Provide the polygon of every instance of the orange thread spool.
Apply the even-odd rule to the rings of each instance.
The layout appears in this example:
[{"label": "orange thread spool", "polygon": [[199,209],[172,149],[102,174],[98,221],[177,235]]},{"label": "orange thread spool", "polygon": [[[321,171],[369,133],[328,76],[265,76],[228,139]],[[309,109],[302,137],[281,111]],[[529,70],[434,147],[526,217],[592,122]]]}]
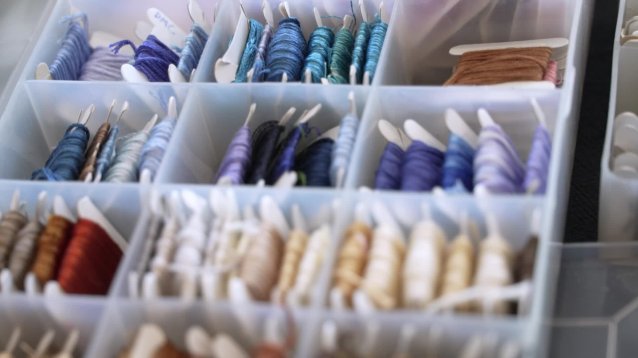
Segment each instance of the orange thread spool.
[{"label": "orange thread spool", "polygon": [[94,222],[84,219],[80,219],[74,228],[68,248],[62,262],[58,278],[60,285],[65,292],[75,294],[84,294],[103,295],[107,293],[122,256],[122,252],[119,248],[102,228]]},{"label": "orange thread spool", "polygon": [[61,216],[54,215],[48,218],[47,224],[38,241],[38,245],[37,250],[31,270],[34,274],[40,285],[44,285],[47,282],[54,279],[57,275],[60,265],[68,244],[74,225],[72,222]]}]

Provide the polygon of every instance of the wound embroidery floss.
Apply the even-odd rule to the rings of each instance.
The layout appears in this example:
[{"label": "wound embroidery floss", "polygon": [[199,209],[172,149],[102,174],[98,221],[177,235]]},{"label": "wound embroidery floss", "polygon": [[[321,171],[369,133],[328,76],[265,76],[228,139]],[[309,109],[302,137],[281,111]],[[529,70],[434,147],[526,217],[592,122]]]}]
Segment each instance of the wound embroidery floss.
[{"label": "wound embroidery floss", "polygon": [[400,288],[401,284],[400,277],[406,248],[401,233],[392,227],[386,226],[379,226],[374,231],[370,252],[362,286],[363,289],[374,304],[378,309],[388,310],[396,308],[400,301]]},{"label": "wound embroidery floss", "polygon": [[449,137],[448,148],[445,155],[442,171],[441,183],[443,188],[447,190],[456,188],[460,182],[467,192],[473,192],[473,182],[474,176],[473,163],[475,154],[475,150],[461,137],[456,134],[451,133]]},{"label": "wound embroidery floss", "polygon": [[60,141],[47,160],[43,168],[35,170],[32,174],[31,180],[64,181],[77,180],[85,160],[85,153],[90,136],[90,132],[86,126],[77,122],[68,127],[63,137]]},{"label": "wound embroidery floss", "polygon": [[[90,175],[92,176],[95,170],[95,163],[104,143],[107,139],[111,127],[107,117],[106,121],[100,126],[98,130],[94,136],[93,140],[86,153],[85,162],[84,166],[80,174],[79,179],[80,181],[84,181]],[[110,110],[109,113],[110,116]]]},{"label": "wound embroidery floss", "polygon": [[249,247],[241,263],[238,271],[238,275],[246,285],[252,297],[257,300],[261,301],[265,301],[269,300],[272,289],[277,282],[277,275],[284,249],[284,245],[282,240],[278,233],[269,224],[262,224],[259,231],[251,235]]},{"label": "wound embroidery floss", "polygon": [[12,252],[10,258],[8,266],[12,274],[14,285],[20,290],[24,290],[24,279],[33,261],[35,251],[37,244],[37,240],[40,234],[43,229],[43,225],[39,221],[38,217],[35,217],[18,232],[16,236],[16,241]]},{"label": "wound embroidery floss", "polygon": [[46,226],[37,241],[37,251],[31,269],[40,285],[43,286],[49,281],[53,280],[57,275],[60,264],[63,258],[74,227],[73,223],[62,216],[52,215],[49,218]]},{"label": "wound embroidery floss", "polygon": [[544,194],[546,191],[547,182],[551,153],[551,141],[550,136],[545,126],[541,124],[536,129],[532,143],[527,163],[527,170],[524,182],[524,188],[527,193],[540,194]]},{"label": "wound embroidery floss", "polygon": [[251,130],[247,125],[243,125],[238,131],[231,142],[219,168],[218,172],[216,176],[215,182],[219,182],[221,179],[225,178],[229,180],[231,184],[236,185],[243,184],[245,179],[246,173],[250,166],[252,150],[251,137]]},{"label": "wound embroidery floss", "polygon": [[[497,235],[491,235],[481,242],[479,251],[476,275],[474,279],[475,286],[488,288],[508,286],[513,280],[511,266],[512,266],[513,254],[509,245],[504,239]],[[507,302],[496,302],[492,308],[497,313],[507,313]],[[487,307],[482,307],[483,311]]]},{"label": "wound embroidery floss", "polygon": [[420,141],[414,140],[406,151],[401,169],[401,191],[431,191],[435,186],[439,185],[441,179],[444,156],[443,152]]},{"label": "wound embroidery floss", "polygon": [[370,24],[364,21],[362,21],[359,27],[355,40],[354,49],[352,53],[352,66],[354,66],[356,73],[355,73],[357,84],[362,84],[364,72],[364,68],[366,64],[368,45],[369,39],[370,41],[371,29]]},{"label": "wound embroidery floss", "polygon": [[112,165],[107,172],[104,181],[108,182],[119,183],[134,182],[138,180],[138,174],[137,170],[142,148],[148,139],[149,135],[146,131],[142,130],[128,135],[121,139]]},{"label": "wound embroidery floss", "polygon": [[[460,292],[470,287],[472,280],[474,261],[474,249],[470,238],[464,234],[460,234],[448,245],[445,261],[445,265],[441,282],[441,297]],[[460,305],[456,309],[465,310],[469,307],[466,305]]]},{"label": "wound embroidery floss", "polygon": [[330,138],[323,138],[316,141],[300,153],[295,160],[295,170],[299,175],[298,184],[302,186],[317,187],[331,187],[330,176],[330,171],[333,148],[335,142]]},{"label": "wound embroidery floss", "polygon": [[262,34],[264,27],[261,23],[253,19],[249,19],[249,31],[243,54],[242,54],[234,82],[241,83],[247,82],[248,78],[247,77],[249,71],[253,67],[258,50],[259,41],[261,40]]},{"label": "wound embroidery floss", "polygon": [[49,69],[52,79],[57,80],[66,80],[71,81],[78,80],[81,75],[83,66],[89,58],[92,51],[89,43],[86,25],[86,15],[80,16],[83,20],[75,19],[71,18],[68,29],[62,42],[62,45]]},{"label": "wound embroidery floss", "polygon": [[21,210],[11,210],[5,214],[0,222],[0,268],[8,267],[7,266],[16,241],[18,232],[27,224],[28,218]]},{"label": "wound embroidery floss", "polygon": [[114,54],[109,48],[103,47],[96,47],[93,51],[89,58],[82,67],[79,79],[81,81],[119,81],[123,80],[121,72],[122,65],[130,62],[133,58],[130,56],[118,54]]},{"label": "wound embroidery floss", "polygon": [[542,81],[546,74],[552,53],[552,49],[548,47],[537,47],[533,48],[514,48],[466,52],[461,56],[453,74],[443,85],[490,85],[510,82],[525,81]]},{"label": "wound embroidery floss", "polygon": [[176,124],[177,118],[168,116],[152,128],[148,138],[141,151],[139,166],[139,172],[140,174],[145,171],[149,171],[151,182],[154,178],[159,168],[174,130]]},{"label": "wound embroidery floss", "polygon": [[177,66],[179,61],[179,56],[157,38],[153,35],[149,35],[147,39],[137,48],[134,43],[129,40],[120,41],[110,45],[111,49],[117,54],[121,48],[128,45],[132,47],[135,53],[133,66],[139,71],[145,75],[150,82],[169,82],[168,67],[172,64]]},{"label": "wound embroidery floss", "polygon": [[401,147],[394,143],[388,142],[381,156],[378,168],[375,175],[375,189],[380,190],[398,190],[401,188],[402,176],[401,176],[405,153]]},{"label": "wound embroidery floss", "polygon": [[334,32],[329,28],[324,26],[320,26],[313,31],[308,42],[307,58],[306,56],[303,72],[310,71],[311,77],[313,83],[320,83],[322,78],[326,77],[328,68],[330,65],[330,56],[335,37]]},{"label": "wound embroidery floss", "polygon": [[252,137],[253,138],[252,145],[253,150],[251,156],[252,160],[252,164],[247,176],[246,182],[249,184],[256,184],[261,180],[266,178],[269,164],[270,164],[276,153],[277,144],[281,135],[284,131],[285,127],[280,125],[278,121],[267,121],[258,126],[255,130]]},{"label": "wound embroidery floss", "polygon": [[111,127],[107,140],[103,143],[103,148],[100,152],[96,160],[95,175],[96,180],[104,177],[110,167],[112,162],[115,155],[115,151],[116,141],[119,134],[120,129],[118,124],[116,124]]},{"label": "wound embroidery floss", "polygon": [[372,26],[370,37],[367,50],[366,59],[365,72],[369,74],[370,84],[373,81],[376,71],[378,63],[385,39],[388,28],[388,24],[382,21],[378,15],[376,21]]},{"label": "wound embroidery floss", "polygon": [[186,38],[184,47],[180,53],[179,61],[176,67],[187,81],[190,79],[192,72],[198,65],[208,39],[208,35],[202,27],[195,23],[194,23],[189,34]]},{"label": "wound embroidery floss", "polygon": [[258,50],[256,54],[254,63],[253,72],[252,82],[264,82],[266,73],[265,71],[266,65],[266,61],[269,45],[272,38],[273,32],[273,27],[267,24],[264,28],[262,32],[262,36],[260,40]]},{"label": "wound embroidery floss", "polygon": [[352,307],[352,296],[355,291],[360,286],[363,276],[367,261],[368,253],[372,239],[372,230],[369,226],[362,222],[356,221],[348,229],[346,233],[344,242],[338,257],[335,274],[335,281],[334,285],[342,294],[348,307]]},{"label": "wound embroidery floss", "polygon": [[268,183],[269,185],[273,185],[284,174],[292,170],[295,165],[295,151],[302,137],[307,135],[310,131],[307,123],[301,123],[292,130],[283,141],[281,150],[278,156],[273,161],[274,164],[270,172]]},{"label": "wound embroidery floss", "polygon": [[287,294],[293,287],[298,273],[299,265],[305,252],[309,237],[304,231],[296,229],[291,232],[285,246],[285,250],[283,258],[277,286],[278,297],[278,301],[283,303]]},{"label": "wound embroidery floss", "polygon": [[64,292],[72,294],[105,295],[107,293],[123,253],[120,249],[100,226],[90,220],[80,219],[75,226],[67,249],[61,264],[58,279],[60,285]]},{"label": "wound embroidery floss", "polygon": [[299,81],[301,77],[301,72],[306,54],[306,42],[300,27],[299,21],[295,18],[287,18],[280,21],[279,26],[270,43],[266,59],[266,68],[261,72],[265,72],[265,80],[269,82],[281,82],[284,72],[287,76],[289,81]]},{"label": "wound embroidery floss", "polygon": [[330,74],[328,77],[329,82],[333,84],[345,84],[349,83],[349,70],[352,63],[352,54],[354,46],[354,37],[348,28],[343,27],[338,32],[335,38],[330,65]]},{"label": "wound embroidery floss", "polygon": [[353,114],[349,112],[342,120],[340,126],[338,135],[332,153],[332,161],[330,169],[330,180],[332,185],[336,187],[343,179],[347,174],[351,156],[353,151],[359,123],[358,118]]}]

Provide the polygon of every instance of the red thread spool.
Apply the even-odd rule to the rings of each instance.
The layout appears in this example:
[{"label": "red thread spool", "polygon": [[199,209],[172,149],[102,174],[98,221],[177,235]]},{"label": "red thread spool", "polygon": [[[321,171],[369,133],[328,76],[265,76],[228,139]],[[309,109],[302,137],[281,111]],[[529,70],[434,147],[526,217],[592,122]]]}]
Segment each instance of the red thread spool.
[{"label": "red thread spool", "polygon": [[102,228],[94,222],[81,218],[74,227],[73,234],[60,268],[58,279],[60,286],[66,293],[79,294],[105,295],[107,293],[122,256],[122,252],[119,248]]}]

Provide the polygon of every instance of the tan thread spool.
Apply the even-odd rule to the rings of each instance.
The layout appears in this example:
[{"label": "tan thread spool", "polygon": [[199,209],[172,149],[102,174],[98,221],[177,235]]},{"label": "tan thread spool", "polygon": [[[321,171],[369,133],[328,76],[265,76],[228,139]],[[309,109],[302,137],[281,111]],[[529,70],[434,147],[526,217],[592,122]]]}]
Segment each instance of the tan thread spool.
[{"label": "tan thread spool", "polygon": [[278,294],[278,301],[283,302],[285,295],[293,288],[298,273],[299,265],[305,252],[309,237],[305,232],[296,229],[291,232],[285,247],[285,253],[283,258],[277,286]]},{"label": "tan thread spool", "polygon": [[388,310],[396,308],[401,301],[401,283],[400,278],[405,251],[405,245],[401,233],[397,229],[387,226],[380,226],[374,230],[373,238],[367,267],[366,268],[362,288],[377,308]]},{"label": "tan thread spool", "polygon": [[[472,280],[474,261],[474,249],[471,240],[465,235],[459,235],[450,243],[447,249],[445,264],[441,286],[441,296],[444,296],[462,291],[470,287]],[[469,309],[469,305],[465,304],[455,307],[459,310],[464,311]]]},{"label": "tan thread spool", "polygon": [[44,286],[47,282],[55,279],[61,261],[69,241],[74,225],[72,222],[62,216],[52,215],[49,218],[45,227],[38,240],[37,249],[31,270],[34,274],[40,286]]},{"label": "tan thread spool", "polygon": [[24,290],[24,280],[27,273],[32,264],[37,246],[37,241],[43,229],[43,225],[35,218],[18,232],[16,242],[9,261],[9,268],[12,274],[14,285],[20,290]]},{"label": "tan thread spool", "polygon": [[343,294],[346,303],[350,308],[352,305],[352,296],[354,292],[360,285],[365,268],[372,238],[372,229],[363,222],[354,222],[348,229],[345,235],[345,239],[337,261],[334,286]]},{"label": "tan thread spool", "polygon": [[542,81],[548,68],[552,53],[552,49],[548,47],[535,47],[531,48],[514,48],[466,52],[461,56],[453,74],[443,85],[491,85],[509,82],[526,81]]},{"label": "tan thread spool", "polygon": [[276,283],[278,270],[283,255],[284,245],[277,231],[271,226],[267,224],[262,224],[259,233],[252,235],[250,244],[239,268],[238,274],[245,284],[253,298],[260,301],[265,301],[269,300],[272,289]]},{"label": "tan thread spool", "polygon": [[80,174],[79,179],[81,181],[85,181],[89,174],[93,174],[95,170],[95,166],[98,155],[105,141],[107,140],[109,131],[111,126],[107,120],[100,126],[93,139],[86,153],[85,162],[84,166]]},{"label": "tan thread spool", "polygon": [[5,215],[0,222],[0,269],[6,267],[7,265],[17,237],[17,233],[26,225],[28,220],[25,214],[17,210],[12,210],[5,214]]}]

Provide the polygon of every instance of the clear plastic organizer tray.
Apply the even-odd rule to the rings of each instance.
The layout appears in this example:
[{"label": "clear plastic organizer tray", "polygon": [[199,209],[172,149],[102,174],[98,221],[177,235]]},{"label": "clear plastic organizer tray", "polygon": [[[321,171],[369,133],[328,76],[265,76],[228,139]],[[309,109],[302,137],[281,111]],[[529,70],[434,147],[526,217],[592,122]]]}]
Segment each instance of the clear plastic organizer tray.
[{"label": "clear plastic organizer tray", "polygon": [[631,0],[621,0],[619,6],[619,12],[615,38],[609,111],[605,141],[601,164],[599,223],[599,241],[621,241],[636,240],[638,233],[638,226],[636,220],[636,203],[638,203],[638,182],[634,179],[623,177],[612,172],[612,162],[618,151],[614,147],[614,126],[616,116],[624,112],[631,112],[638,113],[638,107],[633,97],[638,86],[638,77],[633,68],[635,61],[638,57],[638,44],[634,41],[621,45],[620,40],[620,34],[626,22],[633,17],[638,15],[638,2]]},{"label": "clear plastic organizer tray", "polygon": [[[16,77],[17,84],[0,119],[0,147],[5,154],[0,164],[0,212],[7,208],[13,189],[20,189],[32,209],[39,191],[63,195],[70,202],[88,194],[130,243],[108,296],[30,297],[19,293],[0,298],[0,315],[14,305],[21,307],[0,330],[0,346],[9,339],[12,327],[42,322],[42,327],[27,333],[30,343],[48,327],[56,330],[56,342],[61,342],[73,328],[80,328],[80,343],[76,354],[94,357],[113,357],[129,344],[141,323],[157,322],[177,345],[183,345],[183,332],[193,324],[201,325],[210,333],[225,333],[250,348],[271,316],[283,322],[286,314],[278,307],[266,304],[237,305],[230,302],[185,302],[172,298],[144,301],[129,298],[127,276],[139,258],[148,215],[142,203],[152,189],[164,193],[188,188],[204,196],[218,188],[211,183],[232,135],[242,125],[251,102],[258,103],[254,124],[280,117],[292,105],[300,112],[321,102],[322,110],[312,123],[322,131],[334,127],[349,110],[348,92],[354,92],[360,127],[344,189],[334,190],[293,188],[289,190],[243,186],[234,189],[241,205],[255,205],[262,196],[271,195],[286,211],[295,202],[311,217],[338,198],[343,205],[334,227],[333,240],[310,306],[291,310],[299,333],[293,353],[299,357],[318,356],[321,345],[320,331],[326,321],[334,321],[340,329],[362,342],[375,338],[369,347],[374,356],[388,356],[397,346],[400,332],[407,322],[414,325],[419,338],[428,336],[433,329],[444,332],[437,350],[442,357],[455,357],[471,338],[484,332],[499,343],[514,342],[526,356],[543,356],[547,351],[547,331],[543,325],[551,316],[559,259],[549,244],[561,241],[568,188],[590,17],[588,0],[480,1],[461,0],[448,2],[410,0],[384,1],[390,26],[372,86],[331,86],[296,84],[214,84],[213,64],[227,47],[240,11],[238,0],[200,1],[208,16],[217,18],[193,83],[179,85],[154,83],[34,81],[36,64],[53,61],[66,27],[60,20],[78,9],[88,15],[90,31],[105,31],[140,43],[134,33],[138,21],[146,19],[146,8],[155,7],[166,13],[183,29],[191,28],[186,2],[57,0],[40,37]],[[519,250],[530,235],[531,212],[540,208],[543,215],[530,310],[517,317],[485,317],[473,315],[441,315],[426,317],[414,312],[396,311],[365,316],[329,310],[326,299],[336,249],[358,201],[384,201],[410,225],[423,202],[431,205],[449,237],[458,228],[442,214],[442,207],[467,210],[481,225],[485,235],[483,211],[487,206],[497,214],[505,237]],[[371,186],[383,143],[374,125],[383,117],[396,125],[411,117],[446,143],[445,109],[454,107],[476,131],[479,127],[476,111],[485,107],[512,138],[519,155],[526,159],[536,124],[530,101],[533,97],[539,102],[548,119],[553,148],[547,194],[540,196],[502,196],[480,199],[468,194],[441,198],[431,194],[358,191],[361,186]],[[112,101],[130,101],[130,109],[121,123],[125,132],[140,129],[153,114],[165,115],[165,101],[175,95],[179,112],[177,125],[156,179],[151,185],[28,181],[33,170],[41,167],[68,125],[77,120],[78,112],[93,103],[97,110],[87,126],[93,131],[101,124]],[[456,60],[446,52],[457,44],[545,38],[566,37],[570,41],[563,87],[551,90],[439,86],[451,72]],[[339,17],[351,13],[350,2],[293,0],[291,13],[300,18],[306,37],[314,25],[313,5]],[[255,334],[247,334],[237,311],[250,311]],[[259,0],[243,0],[246,11],[262,20]],[[411,352],[421,356],[428,349],[425,339],[416,339]],[[376,335],[367,335],[370,325],[379,327]],[[370,14],[378,2],[366,1]],[[65,318],[64,309],[76,313]]]}]

